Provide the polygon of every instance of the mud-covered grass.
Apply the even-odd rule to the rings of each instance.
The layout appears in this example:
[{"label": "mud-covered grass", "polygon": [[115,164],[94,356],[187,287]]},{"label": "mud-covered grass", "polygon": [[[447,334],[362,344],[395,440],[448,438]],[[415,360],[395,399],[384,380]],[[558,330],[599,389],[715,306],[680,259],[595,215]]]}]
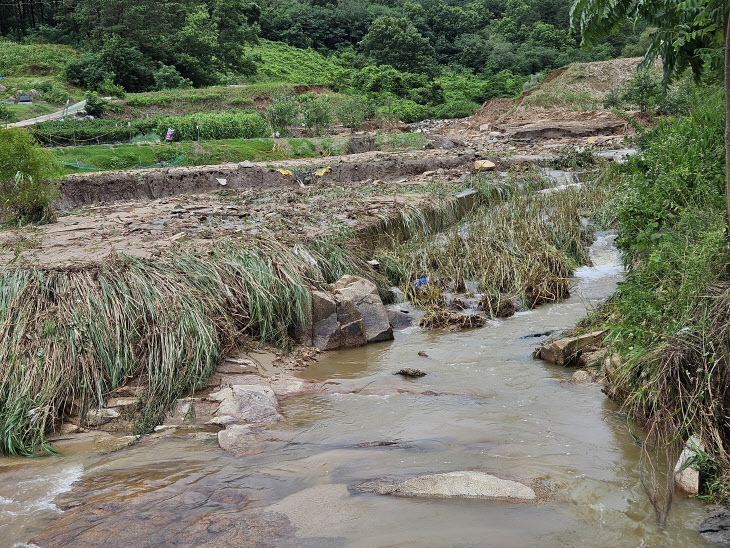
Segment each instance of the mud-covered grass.
[{"label": "mud-covered grass", "polygon": [[537,178],[521,183],[496,181],[485,177],[478,184],[480,205],[455,227],[437,234],[423,232],[402,245],[391,245],[380,249],[377,256],[392,283],[401,286],[407,297],[417,302],[430,303],[429,292],[424,292],[421,285],[413,282],[427,277],[428,284],[450,292],[467,291],[467,281],[477,281],[479,293],[496,296],[503,295],[520,296],[528,306],[557,301],[568,295],[568,279],[575,267],[588,262],[584,249],[590,241],[591,233],[583,226],[582,219],[599,207],[605,196],[605,187],[596,184],[580,189],[567,189],[556,192],[521,192],[546,186],[547,182]]},{"label": "mud-covered grass", "polygon": [[[414,207],[401,206],[357,228],[335,223],[326,235],[308,239],[305,232],[287,225],[278,230],[276,224],[261,229],[261,235],[242,238],[220,238],[203,246],[191,243],[159,250],[154,257],[141,259],[117,254],[97,263],[64,268],[8,267],[0,273],[0,454],[25,455],[50,449],[44,438],[66,416],[79,416],[82,424],[89,411],[103,406],[110,394],[133,378],[142,380],[146,389],[135,412],[134,433],[142,434],[154,428],[180,395],[198,390],[209,378],[223,353],[246,338],[289,348],[310,307],[310,288],[334,282],[345,274],[362,275],[374,281],[385,298],[388,280],[369,265],[373,236],[387,230],[407,236],[424,228]],[[448,184],[421,206],[428,223],[453,223],[461,214],[455,198],[447,194]],[[329,203],[361,199],[384,190],[378,186],[353,195],[352,189],[323,187]],[[326,207],[314,200],[312,208]],[[424,192],[421,184],[412,188]],[[278,204],[277,195],[268,197]]]}]

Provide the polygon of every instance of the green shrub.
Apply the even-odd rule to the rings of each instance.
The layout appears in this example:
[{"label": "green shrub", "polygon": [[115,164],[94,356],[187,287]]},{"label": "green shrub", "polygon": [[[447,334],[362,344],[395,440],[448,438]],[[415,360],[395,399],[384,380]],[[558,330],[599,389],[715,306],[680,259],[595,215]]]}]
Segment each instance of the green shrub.
[{"label": "green shrub", "polygon": [[178,70],[173,66],[162,64],[153,74],[155,82],[155,90],[174,89],[188,89],[192,87],[192,82],[188,79],[182,76]]},{"label": "green shrub", "polygon": [[46,80],[35,85],[35,88],[42,94],[42,98],[47,102],[60,105],[65,103],[69,98],[69,92],[52,80]]},{"label": "green shrub", "polygon": [[68,62],[64,69],[64,76],[67,82],[73,85],[89,90],[98,90],[103,83],[108,80],[113,80],[114,74],[104,67],[103,63],[99,54],[86,54]]},{"label": "green shrub", "polygon": [[329,98],[325,95],[318,96],[313,93],[308,93],[299,97],[304,124],[308,129],[313,130],[317,134],[321,134],[321,128],[332,122],[332,109]]},{"label": "green shrub", "polygon": [[407,123],[413,123],[425,119],[429,117],[429,111],[428,107],[419,104],[411,100],[402,100],[395,105],[392,110],[393,114],[401,121]]},{"label": "green shrub", "polygon": [[362,97],[349,97],[339,102],[335,108],[335,114],[338,120],[346,127],[354,129],[359,129],[363,127],[365,121],[373,117],[375,113],[371,103]]},{"label": "green shrub", "polygon": [[88,114],[95,117],[102,117],[106,111],[109,105],[108,101],[99,96],[98,92],[92,91],[87,91],[85,95],[86,101],[85,109]]},{"label": "green shrub", "polygon": [[727,259],[723,250],[724,208],[724,182],[723,143],[724,121],[721,95],[716,95],[698,102],[691,118],[682,117],[663,121],[639,140],[642,155],[633,158],[627,165],[617,215],[621,226],[618,241],[631,268],[616,304],[625,318],[625,337],[643,345],[681,329],[697,302],[698,298],[720,274]]},{"label": "green shrub", "polygon": [[272,130],[281,132],[283,134],[288,134],[289,128],[295,124],[299,113],[299,106],[296,98],[280,95],[273,97],[271,104],[266,112],[266,118]]},{"label": "green shrub", "polygon": [[636,73],[622,96],[623,102],[638,107],[642,113],[646,113],[648,110],[656,107],[662,94],[661,82],[659,78],[648,70],[643,70]]},{"label": "green shrub", "polygon": [[0,120],[5,120],[5,121],[9,120],[9,119],[11,115],[10,110],[7,105],[3,104],[0,104]]},{"label": "green shrub", "polygon": [[47,222],[52,220],[52,204],[58,194],[56,186],[50,182],[53,158],[50,152],[39,147],[25,130],[17,129],[0,130],[0,203],[4,219],[23,224],[30,222]]}]

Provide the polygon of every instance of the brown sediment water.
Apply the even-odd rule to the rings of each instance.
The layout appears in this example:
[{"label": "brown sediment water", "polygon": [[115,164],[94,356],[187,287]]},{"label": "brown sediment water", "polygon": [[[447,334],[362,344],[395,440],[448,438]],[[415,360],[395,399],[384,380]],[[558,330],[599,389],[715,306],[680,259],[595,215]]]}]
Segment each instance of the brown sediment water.
[{"label": "brown sediment water", "polygon": [[[426,331],[414,326],[397,332],[395,341],[329,353],[301,373],[303,377],[320,379],[369,378],[383,391],[298,397],[283,401],[282,412],[287,420],[270,428],[270,436],[288,440],[286,445],[271,451],[238,458],[225,454],[212,437],[182,435],[148,440],[105,456],[71,455],[34,459],[0,459],[0,545],[85,547],[192,546],[493,546],[705,546],[696,529],[705,511],[700,501],[683,498],[675,502],[666,528],[659,528],[639,481],[639,452],[626,427],[625,418],[595,385],[565,383],[573,371],[532,360],[531,351],[546,337],[533,335],[572,327],[593,305],[611,295],[622,276],[611,233],[599,234],[591,251],[595,266],[577,271],[570,300],[488,323],[486,328],[455,332]],[[464,470],[481,471],[536,486],[539,502],[513,503],[491,501],[413,499],[358,493],[354,487],[368,480]],[[418,368],[428,375],[411,381],[430,393],[417,395],[387,389],[388,381],[403,367]]]}]

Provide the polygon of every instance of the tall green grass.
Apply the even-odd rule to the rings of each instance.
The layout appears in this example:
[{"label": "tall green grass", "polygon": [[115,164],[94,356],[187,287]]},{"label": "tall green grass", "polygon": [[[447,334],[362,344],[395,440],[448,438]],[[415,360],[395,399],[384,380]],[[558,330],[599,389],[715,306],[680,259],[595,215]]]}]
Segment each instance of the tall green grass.
[{"label": "tall green grass", "polygon": [[728,268],[727,230],[724,209],[724,95],[705,91],[694,99],[691,116],[665,120],[639,139],[640,154],[623,169],[622,182],[614,199],[620,224],[619,243],[629,272],[601,318],[609,327],[608,343],[621,357],[620,366],[613,363],[607,371],[608,393],[623,404],[628,413],[668,447],[684,441],[692,435],[700,436],[707,451],[701,460],[704,497],[726,500],[730,494],[730,433],[726,418],[730,412],[730,347],[727,328],[730,317],[730,295],[727,284]]}]

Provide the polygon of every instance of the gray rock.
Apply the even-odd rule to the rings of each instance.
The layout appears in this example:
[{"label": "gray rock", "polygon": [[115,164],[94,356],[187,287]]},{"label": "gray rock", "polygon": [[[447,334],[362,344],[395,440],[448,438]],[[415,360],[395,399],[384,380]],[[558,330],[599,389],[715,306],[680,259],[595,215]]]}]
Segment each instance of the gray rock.
[{"label": "gray rock", "polygon": [[409,314],[404,312],[400,310],[396,310],[388,309],[387,312],[390,323],[393,328],[402,328],[410,326],[413,322],[413,318]]},{"label": "gray rock", "polygon": [[697,455],[695,448],[704,449],[698,436],[691,436],[687,441],[683,450],[679,457],[674,469],[675,479],[675,490],[681,493],[692,495],[697,495],[699,492],[699,481],[700,483],[699,471],[693,468],[692,462]]},{"label": "gray rock", "polygon": [[399,482],[390,482],[382,480],[377,480],[357,486],[356,490],[362,492],[371,492],[405,497],[438,498],[491,499],[513,501],[532,501],[536,500],[536,494],[530,487],[514,481],[502,479],[484,472],[464,471],[457,471],[448,473],[425,475]]},{"label": "gray rock", "polygon": [[209,396],[210,400],[221,402],[211,423],[227,425],[245,423],[269,423],[284,420],[279,411],[279,405],[274,392],[270,386],[248,384],[250,385],[235,385],[221,390]]},{"label": "gray rock", "polygon": [[93,409],[88,412],[86,418],[87,424],[91,426],[101,426],[119,417],[120,413],[114,409],[104,408],[99,409]]},{"label": "gray rock", "polygon": [[348,300],[352,301],[361,314],[365,324],[366,335],[368,343],[393,339],[393,331],[385,308],[378,294],[376,285],[368,280],[354,276],[346,275],[334,284],[334,292],[338,300]]},{"label": "gray rock", "polygon": [[716,509],[710,512],[707,517],[699,526],[699,531],[706,540],[722,545],[730,545],[730,508],[726,507]]},{"label": "gray rock", "polygon": [[240,457],[258,454],[279,449],[287,444],[280,440],[270,438],[264,430],[255,427],[251,425],[233,425],[218,432],[218,441],[221,448],[234,456]]},{"label": "gray rock", "polygon": [[251,161],[247,160],[239,163],[239,167],[244,168],[253,168],[254,166],[254,165]]},{"label": "gray rock", "polygon": [[37,99],[41,98],[41,93],[34,89],[30,89],[32,90],[29,90],[28,95],[33,99]]},{"label": "gray rock", "polygon": [[312,344],[320,350],[331,350],[339,348],[342,342],[342,335],[336,312],[333,312],[330,316],[313,324],[312,339]]},{"label": "gray rock", "polygon": [[337,303],[331,294],[323,291],[313,290],[312,293],[312,320],[314,324],[328,318],[337,312]]},{"label": "gray rock", "polygon": [[0,85],[0,93],[4,92],[8,89],[6,87],[1,84]]},{"label": "gray rock", "polygon": [[389,288],[390,294],[391,294],[392,302],[396,304],[402,304],[405,300],[405,295],[403,291],[399,288],[395,286]]},{"label": "gray rock", "polygon": [[350,348],[363,346],[367,343],[364,320],[360,318],[361,319],[340,325],[341,339],[341,348]]},{"label": "gray rock", "polygon": [[340,325],[340,329],[342,337],[341,346],[347,348],[362,346],[367,344],[364,321],[360,312],[353,301],[337,297],[337,318]]}]

